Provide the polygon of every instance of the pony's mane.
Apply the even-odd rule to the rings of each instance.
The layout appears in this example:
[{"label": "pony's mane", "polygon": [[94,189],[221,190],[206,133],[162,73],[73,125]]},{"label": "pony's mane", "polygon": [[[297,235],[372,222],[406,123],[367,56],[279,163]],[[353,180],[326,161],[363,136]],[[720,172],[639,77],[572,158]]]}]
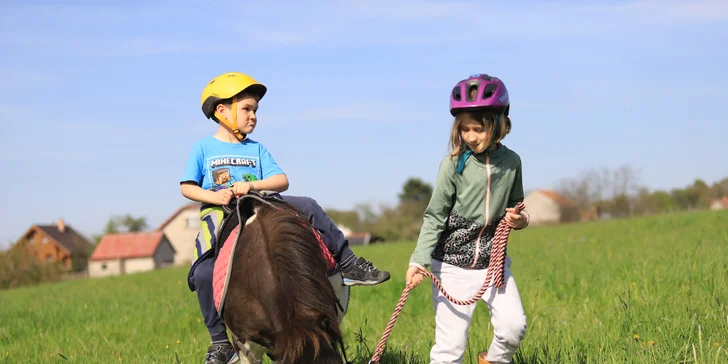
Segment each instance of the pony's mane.
[{"label": "pony's mane", "polygon": [[305,355],[306,359],[316,358],[324,344],[336,349],[336,343],[342,340],[335,309],[335,294],[327,277],[327,266],[317,239],[309,223],[298,209],[284,202],[272,202],[275,207],[264,204],[258,207],[256,221],[260,223],[263,238],[268,241],[267,250],[273,273],[278,281],[276,296],[281,322],[284,327],[276,336],[275,357],[285,363],[291,363]]}]

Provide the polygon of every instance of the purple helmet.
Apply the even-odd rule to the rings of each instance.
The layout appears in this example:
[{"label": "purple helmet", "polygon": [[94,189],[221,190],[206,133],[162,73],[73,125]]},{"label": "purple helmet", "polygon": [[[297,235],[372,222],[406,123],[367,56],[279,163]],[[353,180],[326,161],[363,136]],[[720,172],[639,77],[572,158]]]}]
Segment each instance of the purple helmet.
[{"label": "purple helmet", "polygon": [[485,109],[502,109],[505,114],[508,115],[510,105],[508,92],[503,81],[496,77],[490,76],[486,74],[475,74],[466,79],[462,80],[454,87],[450,96],[450,111],[453,116],[458,112]]}]

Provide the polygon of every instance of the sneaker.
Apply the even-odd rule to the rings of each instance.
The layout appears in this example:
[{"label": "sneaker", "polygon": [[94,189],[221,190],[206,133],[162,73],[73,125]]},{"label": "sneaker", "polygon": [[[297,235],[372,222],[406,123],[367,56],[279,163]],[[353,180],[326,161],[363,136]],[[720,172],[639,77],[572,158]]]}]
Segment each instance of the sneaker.
[{"label": "sneaker", "polygon": [[390,273],[386,271],[380,271],[372,265],[373,264],[360,256],[356,261],[346,267],[342,267],[341,269],[344,280],[344,284],[348,286],[361,285],[376,285],[384,282],[390,279]]},{"label": "sneaker", "polygon": [[213,343],[208,349],[206,357],[206,364],[228,364],[237,363],[239,360],[238,354],[236,350],[230,342],[226,342],[224,343]]}]

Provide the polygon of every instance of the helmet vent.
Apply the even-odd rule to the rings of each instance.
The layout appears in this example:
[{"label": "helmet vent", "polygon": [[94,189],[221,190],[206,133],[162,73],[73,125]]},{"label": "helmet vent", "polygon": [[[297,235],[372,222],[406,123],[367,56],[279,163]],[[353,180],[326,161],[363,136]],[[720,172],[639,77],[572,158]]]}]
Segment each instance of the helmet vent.
[{"label": "helmet vent", "polygon": [[497,88],[497,85],[495,84],[489,84],[487,85],[486,86],[483,95],[483,99],[487,99],[493,96]]},{"label": "helmet vent", "polygon": [[461,93],[461,88],[458,86],[457,86],[453,88],[452,92],[452,96],[455,101],[461,101],[462,98]]}]

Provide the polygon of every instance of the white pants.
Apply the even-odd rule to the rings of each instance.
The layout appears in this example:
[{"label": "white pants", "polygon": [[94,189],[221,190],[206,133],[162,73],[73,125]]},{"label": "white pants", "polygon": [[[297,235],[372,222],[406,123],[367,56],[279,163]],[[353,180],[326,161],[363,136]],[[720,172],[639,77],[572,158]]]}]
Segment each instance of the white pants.
[{"label": "white pants", "polygon": [[[507,256],[504,276],[505,286],[499,289],[488,288],[482,298],[488,306],[494,331],[494,337],[488,351],[487,360],[492,363],[509,363],[525,335],[527,324],[516,283],[510,271],[511,259]],[[464,306],[454,304],[447,300],[433,282],[432,287],[436,326],[435,342],[430,354],[430,364],[444,364],[461,363],[466,349],[469,327],[476,304]],[[486,277],[487,269],[478,270],[462,268],[434,260],[430,270],[441,282],[444,289],[452,297],[459,300],[466,300],[475,295],[482,285]]]}]

